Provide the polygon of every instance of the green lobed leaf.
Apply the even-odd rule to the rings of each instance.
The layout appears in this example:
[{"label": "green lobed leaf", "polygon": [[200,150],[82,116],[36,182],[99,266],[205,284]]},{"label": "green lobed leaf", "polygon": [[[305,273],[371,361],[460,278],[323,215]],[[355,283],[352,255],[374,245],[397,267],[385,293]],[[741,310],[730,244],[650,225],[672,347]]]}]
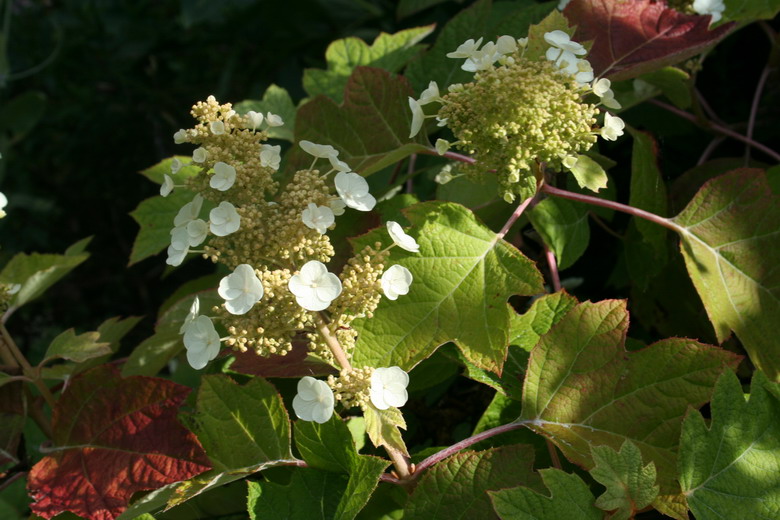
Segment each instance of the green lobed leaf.
[{"label": "green lobed leaf", "polygon": [[744,398],[742,387],[734,373],[727,371],[718,380],[710,407],[712,418],[708,424],[700,413],[692,410],[683,422],[679,462],[680,481],[689,505],[697,520],[705,520],[729,518],[771,519],[780,516],[780,395],[778,385],[768,382],[762,372],[756,372],[753,377],[748,402]]},{"label": "green lobed leaf", "polygon": [[564,317],[568,311],[578,303],[576,298],[563,291],[544,295],[535,300],[527,312],[523,314],[512,313],[510,325],[510,343],[530,352],[542,336]]},{"label": "green lobed leaf", "polygon": [[538,22],[554,9],[554,2],[548,2],[540,4],[529,1],[494,3],[490,0],[482,0],[469,7],[451,19],[444,27],[429,51],[416,60],[410,63],[406,71],[407,76],[418,93],[427,87],[430,81],[436,81],[442,91],[450,84],[470,82],[473,78],[473,74],[461,69],[464,60],[447,58],[446,54],[455,51],[457,47],[469,39],[485,38],[484,43],[499,36],[506,34],[519,38],[526,36],[529,25]]},{"label": "green lobed leaf", "polygon": [[100,342],[100,333],[96,331],[83,333],[77,336],[73,328],[63,332],[56,337],[49,346],[44,357],[44,363],[56,359],[66,359],[80,363],[95,357],[111,354],[110,344],[106,342]]},{"label": "green lobed leaf", "polygon": [[559,269],[563,270],[569,267],[579,259],[587,248],[590,238],[590,232],[588,218],[588,209],[582,205],[573,203],[565,199],[555,198],[548,198],[543,200],[528,213],[528,217],[534,228],[542,237],[545,243],[555,254]]},{"label": "green lobed leaf", "polygon": [[533,471],[534,449],[526,445],[511,445],[478,452],[472,451],[462,451],[438,463],[426,471],[406,504],[404,515],[405,520],[441,518],[473,518],[485,519],[494,517],[488,490],[500,489],[520,485],[539,486],[538,477]]},{"label": "green lobed leaf", "polygon": [[64,254],[17,253],[0,272],[0,283],[9,284],[21,284],[21,287],[11,300],[11,306],[17,308],[26,304],[43,294],[47,289],[88,258],[90,254],[83,251],[91,239],[84,239],[72,245]]},{"label": "green lobed leaf", "polygon": [[582,479],[575,474],[569,474],[554,468],[540,470],[541,477],[551,494],[550,496],[542,495],[528,488],[520,487],[489,492],[495,510],[502,520],[588,520],[602,520],[604,514],[594,506],[594,498],[587,485]]},{"label": "green lobed leaf", "polygon": [[153,335],[142,342],[134,349],[122,367],[122,375],[126,377],[133,375],[153,376],[160,372],[174,356],[180,352],[183,347],[182,338],[177,328],[168,327],[161,330],[157,330]]},{"label": "green lobed leaf", "polygon": [[678,107],[684,109],[689,108],[692,104],[690,84],[690,74],[674,66],[668,66],[658,70],[643,74],[640,79],[659,89],[662,93]]},{"label": "green lobed leaf", "polygon": [[274,465],[289,463],[293,460],[290,448],[290,426],[288,417],[280,396],[272,385],[261,378],[255,378],[241,386],[225,375],[209,375],[202,378],[196,402],[196,412],[189,422],[190,429],[196,434],[213,465],[214,469],[178,486],[168,503],[169,508],[180,504],[207,490],[233,481]]},{"label": "green lobed leaf", "polygon": [[139,224],[140,229],[134,241],[130,256],[129,265],[135,264],[164,250],[170,245],[171,239],[170,231],[173,227],[174,218],[183,205],[191,201],[195,194],[189,190],[178,188],[166,198],[158,195],[144,200],[129,214]]},{"label": "green lobed leaf", "polygon": [[239,103],[234,107],[237,113],[243,115],[250,111],[254,111],[265,115],[269,112],[281,116],[284,124],[280,126],[266,128],[265,130],[270,138],[283,139],[294,143],[294,138],[295,122],[297,109],[290,96],[287,90],[272,83],[265,91],[261,100],[246,100]]},{"label": "green lobed leaf", "polygon": [[299,420],[295,424],[295,434],[296,444],[304,459],[310,467],[349,474],[349,479],[333,518],[352,519],[363,509],[377,486],[381,475],[390,463],[378,457],[358,454],[348,426],[335,414],[329,421],[323,424]]},{"label": "green lobed leaf", "polygon": [[[177,155],[162,160],[156,164],[141,171],[139,173],[156,184],[162,184],[164,180],[164,175],[169,175],[176,184],[184,184],[188,179],[197,175],[202,171],[202,168],[196,164],[192,163],[191,157],[187,156]],[[172,173],[171,168],[174,159],[178,160],[183,164],[176,174]]]},{"label": "green lobed leaf", "polygon": [[655,465],[651,462],[644,466],[640,450],[630,440],[626,440],[618,452],[609,446],[592,446],[592,454],[595,465],[590,471],[593,478],[607,488],[605,492],[596,499],[596,506],[607,511],[614,511],[609,520],[630,520],[637,512],[650,505],[659,492],[659,487],[655,485],[656,479]]},{"label": "green lobed leaf", "polygon": [[427,137],[421,132],[414,139],[409,138],[412,115],[408,105],[408,98],[412,93],[407,80],[400,76],[394,76],[381,69],[366,67],[357,67],[347,82],[344,95],[344,102],[340,105],[325,96],[320,96],[299,108],[296,120],[296,141],[309,140],[316,143],[333,145],[341,154],[338,159],[346,161],[353,170],[365,176],[380,170],[412,154],[427,149]]},{"label": "green lobed leaf", "polygon": [[[505,302],[513,294],[530,295],[542,291],[542,277],[532,262],[511,245],[480,223],[467,208],[452,203],[428,202],[409,207],[405,212],[412,225],[411,235],[415,236],[420,247],[419,253],[410,253],[394,248],[389,261],[407,267],[415,278],[409,293],[394,302],[383,298],[371,319],[355,320],[359,335],[354,354],[354,363],[358,366],[399,366],[407,371],[447,341],[454,341],[469,361],[477,366],[500,374],[507,353],[510,312]],[[362,237],[359,243],[388,242],[386,229],[381,228]]]},{"label": "green lobed leaf", "polygon": [[586,155],[579,155],[575,164],[570,170],[580,187],[596,192],[607,187],[608,181],[608,177],[604,169],[601,164],[590,157]]},{"label": "green lobed leaf", "polygon": [[347,476],[340,474],[309,468],[297,468],[288,484],[284,485],[272,482],[248,482],[248,510],[251,520],[261,520],[273,518],[282,518],[292,520],[331,520],[335,518],[340,499],[347,485]]},{"label": "green lobed leaf", "polygon": [[368,66],[378,68],[394,73],[399,71],[408,61],[421,52],[426,46],[417,44],[434,31],[435,25],[407,29],[391,34],[381,32],[370,46],[360,38],[352,37],[336,40],[329,45],[325,54],[327,69],[305,69],[303,76],[303,86],[309,96],[325,95],[337,102],[341,103],[348,78],[357,66]]},{"label": "green lobed leaf", "polygon": [[[657,164],[657,145],[654,139],[648,134],[629,128],[633,141],[631,187],[629,205],[662,216],[667,215],[667,198],[666,189]],[[667,228],[638,217],[633,217],[629,226],[626,239],[623,243],[629,272],[633,282],[645,289],[654,276],[658,274],[668,261]]]},{"label": "green lobed leaf", "polygon": [[723,22],[730,21],[743,21],[750,22],[758,20],[772,20],[780,11],[780,0],[729,0],[725,3],[725,9],[723,13]]},{"label": "green lobed leaf", "polygon": [[366,432],[374,445],[378,447],[383,446],[402,453],[408,456],[408,452],[399,429],[406,429],[406,424],[402,414],[397,408],[392,407],[385,410],[378,410],[372,404],[364,410]]},{"label": "green lobed leaf", "polygon": [[732,330],[736,333],[754,364],[773,380],[780,380],[780,343],[776,341],[776,324],[780,322],[780,286],[777,267],[780,262],[780,196],[773,194],[763,171],[751,169],[739,169],[711,180],[704,184],[685,209],[671,221],[680,228],[681,248],[689,274],[702,300],[720,342],[726,341]]},{"label": "green lobed leaf", "polygon": [[643,459],[655,463],[661,493],[652,505],[671,517],[684,518],[686,509],[676,478],[676,452],[683,417],[689,406],[699,407],[707,401],[717,378],[726,366],[736,366],[740,358],[729,352],[687,339],[673,338],[660,341],[643,349],[629,352],[625,349],[628,315],[625,301],[608,300],[597,303],[584,302],[574,307],[542,337],[532,352],[524,385],[522,418],[530,428],[554,442],[569,460],[588,469],[594,467],[591,446],[608,445],[617,450],[628,438],[641,450]]}]

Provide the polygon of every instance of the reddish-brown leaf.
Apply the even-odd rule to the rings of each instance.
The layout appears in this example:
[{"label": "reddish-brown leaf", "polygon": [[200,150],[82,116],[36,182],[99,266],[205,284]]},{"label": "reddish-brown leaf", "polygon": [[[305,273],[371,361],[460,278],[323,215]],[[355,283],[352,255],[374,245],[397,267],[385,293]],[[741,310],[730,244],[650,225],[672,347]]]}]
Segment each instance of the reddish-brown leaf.
[{"label": "reddish-brown leaf", "polygon": [[115,367],[102,365],[76,378],[60,398],[53,412],[54,451],[33,467],[29,475],[28,490],[35,502],[31,506],[34,513],[48,519],[64,511],[69,511],[92,520],[112,520],[125,510],[133,493],[158,488],[174,482],[188,479],[209,469],[209,462],[195,436],[178,423],[176,416],[179,406],[191,389],[163,379],[135,376],[123,379]]},{"label": "reddish-brown leaf", "polygon": [[240,373],[258,376],[266,378],[272,377],[287,378],[299,378],[305,376],[318,376],[338,373],[335,369],[326,363],[308,358],[309,351],[307,343],[300,341],[294,341],[292,350],[285,356],[274,355],[263,357],[249,351],[230,353],[235,356],[235,360],[230,369]]},{"label": "reddish-brown leaf", "polygon": [[628,79],[681,61],[700,53],[730,33],[736,26],[731,22],[709,31],[710,16],[684,14],[668,7],[664,1],[644,0],[572,0],[563,12],[572,25],[578,25],[573,39],[580,42],[594,40],[588,58],[595,73],[616,80]]}]

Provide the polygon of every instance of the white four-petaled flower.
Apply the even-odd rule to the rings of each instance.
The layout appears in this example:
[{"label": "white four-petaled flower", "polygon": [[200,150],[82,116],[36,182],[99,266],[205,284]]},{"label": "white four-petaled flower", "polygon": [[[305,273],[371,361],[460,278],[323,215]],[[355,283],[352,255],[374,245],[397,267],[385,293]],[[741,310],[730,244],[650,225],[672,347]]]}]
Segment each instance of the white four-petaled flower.
[{"label": "white four-petaled flower", "polygon": [[219,160],[214,166],[214,173],[211,177],[209,183],[211,187],[219,191],[225,191],[232,187],[236,178],[236,171],[234,167]]},{"label": "white four-petaled flower", "polygon": [[361,211],[371,211],[376,204],[376,200],[369,192],[369,187],[365,178],[354,172],[339,172],[334,179],[337,192],[345,204],[351,208]]},{"label": "white four-petaled flower", "polygon": [[6,213],[4,209],[7,206],[8,202],[7,198],[1,191],[0,194],[0,218],[6,217]]},{"label": "white four-petaled flower", "polygon": [[391,221],[387,221],[387,229],[394,243],[401,248],[410,252],[419,252],[419,246],[414,238],[405,233],[402,227],[397,222]]},{"label": "white four-petaled flower", "polygon": [[177,227],[186,226],[191,221],[197,219],[202,206],[203,200],[202,196],[196,194],[191,202],[184,204],[174,219],[174,226]]},{"label": "white four-petaled flower", "polygon": [[263,122],[264,118],[263,114],[253,111],[247,111],[246,115],[249,121],[248,127],[252,128],[253,130],[260,126]]},{"label": "white four-petaled flower", "polygon": [[546,57],[549,61],[553,61],[560,68],[570,74],[577,74],[579,70],[577,65],[579,60],[576,56],[586,54],[586,49],[579,43],[572,41],[567,33],[561,30],[555,30],[544,34],[544,38],[546,42],[553,46],[546,51]]},{"label": "white four-petaled flower", "polygon": [[723,0],[694,0],[692,7],[697,14],[704,15],[712,15],[710,24],[717,22],[722,18],[722,14],[725,10],[725,5]]},{"label": "white four-petaled flower", "polygon": [[166,197],[173,191],[174,185],[172,178],[168,174],[164,174],[164,180],[160,188],[160,196]]},{"label": "white four-petaled flower", "polygon": [[317,144],[306,140],[301,140],[299,143],[300,147],[307,153],[318,158],[324,158],[337,157],[340,153],[333,146]]},{"label": "white four-petaled flower", "polygon": [[220,338],[210,318],[202,315],[193,319],[185,328],[183,341],[187,351],[186,356],[188,361],[192,367],[199,370],[206,366],[207,362],[212,360],[218,355],[220,348]]},{"label": "white four-petaled flower", "polygon": [[213,135],[222,135],[226,133],[224,122],[222,121],[214,121],[210,123],[210,129]]},{"label": "white four-petaled flower", "polygon": [[231,314],[238,315],[242,315],[248,312],[264,295],[264,288],[254,269],[248,264],[240,264],[235,268],[234,272],[222,278],[219,284],[218,293],[222,298],[226,300],[225,307]]},{"label": "white four-petaled flower", "polygon": [[335,399],[332,391],[326,382],[314,378],[309,376],[304,376],[299,382],[297,386],[297,394],[293,400],[292,406],[298,418],[307,421],[314,421],[321,424],[327,422],[332,416],[334,409]]},{"label": "white four-petaled flower", "polygon": [[409,106],[412,112],[412,120],[410,129],[410,133],[409,137],[411,138],[417,135],[422,127],[423,122],[425,118],[425,115],[421,105],[418,101],[411,97],[409,97],[408,100]]},{"label": "white four-petaled flower", "polygon": [[435,81],[431,81],[426,89],[421,93],[419,101],[418,101],[420,105],[425,105],[430,103],[441,99],[439,90],[438,85]]},{"label": "white four-petaled flower", "polygon": [[391,300],[396,300],[399,295],[404,295],[408,294],[410,286],[413,280],[411,272],[405,267],[396,264],[387,269],[383,274],[380,281],[384,293],[387,298]]},{"label": "white four-petaled flower", "polygon": [[205,148],[199,147],[193,151],[192,160],[197,163],[201,163],[205,162],[208,154]]},{"label": "white four-petaled flower", "polygon": [[448,53],[446,56],[450,58],[468,58],[472,56],[479,48],[482,42],[483,38],[479,38],[475,43],[475,39],[470,39],[466,41],[457,48],[456,51]]},{"label": "white four-petaled flower", "polygon": [[312,260],[303,265],[298,274],[292,276],[287,286],[295,297],[298,304],[305,309],[311,311],[320,311],[326,309],[334,299],[341,295],[342,287],[341,281],[335,274],[328,272],[324,264],[316,260]]},{"label": "white four-petaled flower", "polygon": [[187,141],[188,135],[187,137],[187,133],[185,129],[179,129],[173,136],[175,145],[176,144],[181,144]]},{"label": "white four-petaled flower", "polygon": [[217,207],[212,209],[209,215],[210,225],[210,229],[213,234],[219,236],[226,236],[236,231],[240,228],[240,216],[231,202],[223,201]]},{"label": "white four-petaled flower", "polygon": [[278,115],[268,112],[265,117],[265,120],[269,127],[275,127],[282,126],[284,123],[282,117]]},{"label": "white four-petaled flower", "polygon": [[327,206],[318,206],[313,203],[309,203],[307,209],[303,210],[301,217],[303,223],[308,227],[317,231],[321,234],[325,234],[330,226],[334,224],[335,220],[335,216],[333,210]]},{"label": "white four-petaled flower", "polygon": [[188,325],[199,315],[199,298],[197,295],[192,302],[189,312],[185,318],[183,323],[179,331],[180,334],[184,334]]},{"label": "white four-petaled flower", "polygon": [[375,407],[380,410],[384,410],[393,407],[397,408],[402,406],[408,401],[408,394],[406,388],[409,382],[409,378],[407,373],[397,366],[386,368],[376,368],[371,377],[370,400]]},{"label": "white four-petaled flower", "polygon": [[600,135],[606,140],[615,141],[619,136],[623,135],[623,129],[625,128],[625,124],[623,120],[617,116],[613,116],[607,111],[605,115],[604,125],[601,130]]},{"label": "white four-petaled flower", "polygon": [[266,167],[270,167],[277,171],[280,165],[281,157],[280,153],[281,147],[280,145],[272,145],[264,144],[261,145],[260,158],[261,166]]}]

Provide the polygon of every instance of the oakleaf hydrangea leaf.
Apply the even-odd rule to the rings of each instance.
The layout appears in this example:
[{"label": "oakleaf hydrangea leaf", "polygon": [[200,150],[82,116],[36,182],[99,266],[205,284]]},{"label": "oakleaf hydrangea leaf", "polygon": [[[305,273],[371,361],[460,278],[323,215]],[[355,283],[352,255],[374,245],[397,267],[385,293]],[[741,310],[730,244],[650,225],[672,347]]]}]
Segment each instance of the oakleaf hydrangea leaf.
[{"label": "oakleaf hydrangea leaf", "polygon": [[762,170],[738,169],[711,180],[704,184],[685,209],[672,222],[680,226],[681,248],[689,274],[703,302],[718,338],[722,343],[734,331],[747,351],[752,361],[772,380],[780,379],[780,342],[776,340],[777,325],[780,321],[780,196],[773,194]]},{"label": "oakleaf hydrangea leaf", "polygon": [[539,470],[544,484],[550,491],[550,496],[543,495],[525,487],[519,487],[489,492],[495,510],[501,519],[512,520],[562,520],[602,520],[604,513],[594,506],[594,498],[587,485],[582,479],[575,474],[568,474],[558,469],[550,468]]},{"label": "oakleaf hydrangea leaf", "polygon": [[592,48],[587,58],[590,62],[596,76],[606,76],[614,81],[630,78],[677,63],[700,53],[730,33],[735,25],[729,23],[709,31],[710,17],[685,14],[668,7],[665,2],[657,2],[650,0],[637,0],[618,2],[611,0],[572,0],[563,13],[577,28],[574,39],[579,42],[594,40]]},{"label": "oakleaf hydrangea leaf", "polygon": [[394,73],[399,71],[405,64],[426,47],[418,43],[432,32],[435,26],[428,26],[411,28],[392,34],[381,32],[370,46],[360,38],[352,37],[336,40],[329,45],[326,51],[327,70],[317,69],[305,69],[303,77],[303,85],[308,95],[312,97],[323,94],[338,102],[342,101],[344,88],[351,73],[357,66],[368,66],[383,69]]},{"label": "oakleaf hydrangea leaf", "polygon": [[727,365],[736,366],[739,357],[726,351],[690,340],[675,338],[660,341],[641,350],[629,352],[625,349],[628,315],[625,301],[608,300],[597,303],[584,302],[574,307],[541,338],[531,354],[524,386],[522,417],[530,428],[553,441],[569,460],[590,470],[594,465],[590,447],[604,445],[617,449],[629,438],[641,451],[643,460],[655,463],[661,494],[652,505],[675,518],[684,518],[685,508],[676,478],[676,452],[682,420],[689,406],[698,407],[707,401],[717,378]]},{"label": "oakleaf hydrangea leaf", "polygon": [[311,421],[295,421],[295,434],[296,444],[304,459],[310,467],[349,474],[349,479],[333,518],[353,518],[366,504],[377,486],[380,477],[390,463],[382,458],[358,454],[348,426],[335,414],[328,422],[321,424]]},{"label": "oakleaf hydrangea leaf", "polygon": [[364,411],[364,416],[366,423],[366,432],[375,446],[384,446],[402,453],[408,456],[408,452],[399,429],[406,429],[406,424],[402,414],[398,409],[393,407],[383,410],[379,410],[373,406],[368,406]]},{"label": "oakleaf hydrangea leaf", "polygon": [[275,518],[297,520],[331,520],[337,518],[336,513],[342,495],[347,485],[347,475],[308,468],[297,468],[288,484],[280,484],[273,482],[249,482],[248,498],[247,496],[249,516],[252,520],[261,520]]},{"label": "oakleaf hydrangea leaf", "polygon": [[[429,202],[407,208],[405,212],[412,226],[410,232],[416,239],[420,247],[419,253],[410,254],[395,247],[388,263],[402,265],[410,270],[415,279],[408,294],[394,302],[383,298],[371,319],[355,320],[359,335],[353,361],[356,366],[399,366],[407,371],[432,354],[439,345],[453,340],[469,361],[478,367],[500,374],[507,354],[509,321],[511,313],[505,302],[512,294],[530,295],[543,291],[542,277],[533,263],[516,249],[478,221],[468,209],[453,203]],[[356,245],[378,241],[389,244],[387,232],[381,228],[357,240]]]},{"label": "oakleaf hydrangea leaf", "polygon": [[683,423],[679,459],[680,481],[690,507],[698,520],[707,520],[728,518],[771,519],[780,517],[780,393],[777,385],[769,382],[761,372],[754,373],[748,401],[744,398],[742,388],[736,376],[728,370],[718,380],[710,407],[712,418],[709,425],[698,412],[692,410]]},{"label": "oakleaf hydrangea leaf", "polygon": [[629,520],[640,510],[650,505],[659,492],[659,487],[655,485],[656,477],[655,465],[651,462],[644,466],[640,450],[630,440],[626,440],[620,450],[616,451],[609,446],[592,446],[592,454],[595,465],[590,471],[594,479],[604,485],[607,489],[596,501],[596,505],[603,510],[615,512],[610,516],[610,520]]},{"label": "oakleaf hydrangea leaf", "polygon": [[111,349],[109,343],[99,341],[100,337],[100,333],[96,331],[83,333],[77,336],[72,328],[63,332],[56,337],[49,346],[44,357],[46,361],[57,359],[65,359],[79,363],[89,359],[111,353]]},{"label": "oakleaf hydrangea leaf", "polygon": [[250,111],[254,111],[260,113],[265,114],[269,112],[280,116],[285,123],[280,126],[265,127],[268,125],[263,125],[265,130],[270,138],[283,139],[294,143],[294,128],[297,108],[293,102],[291,97],[287,90],[272,83],[266,90],[261,100],[246,100],[239,103],[234,107],[237,112],[243,115]]},{"label": "oakleaf hydrangea leaf", "polygon": [[510,323],[510,344],[518,346],[525,350],[530,352],[542,336],[564,317],[568,311],[578,303],[576,298],[563,291],[555,293],[544,295],[534,301],[526,313],[522,314],[513,313]]},{"label": "oakleaf hydrangea leaf", "polygon": [[315,143],[334,146],[340,153],[339,159],[347,162],[354,171],[366,176],[426,148],[427,137],[420,133],[411,141],[409,137],[412,115],[408,105],[408,97],[413,94],[407,80],[400,76],[394,76],[381,69],[366,67],[357,67],[347,81],[343,102],[340,106],[330,98],[320,96],[299,108],[296,120],[296,141],[307,140]]},{"label": "oakleaf hydrangea leaf", "polygon": [[725,2],[725,10],[723,13],[723,19],[727,21],[745,21],[749,23],[754,21],[763,19],[770,20],[774,18],[780,10],[780,0],[729,0]]},{"label": "oakleaf hydrangea leaf", "polygon": [[120,378],[118,370],[111,365],[102,365],[73,379],[55,406],[52,417],[53,441],[57,449],[37,463],[30,472],[28,490],[35,501],[31,506],[33,513],[48,519],[64,511],[69,511],[91,520],[112,520],[125,510],[131,497],[136,492],[159,488],[168,484],[190,478],[209,469],[209,463],[195,437],[177,422],[176,417],[180,405],[190,391],[187,387],[166,380],[143,377]]},{"label": "oakleaf hydrangea leaf", "polygon": [[529,445],[512,445],[478,452],[466,451],[458,453],[433,466],[423,475],[408,502],[405,509],[403,518],[408,520],[442,518],[492,518],[493,513],[488,491],[521,485],[536,487],[540,485],[539,478],[533,471],[534,449]]},{"label": "oakleaf hydrangea leaf", "polygon": [[293,457],[290,451],[290,426],[288,416],[280,397],[272,385],[261,378],[255,378],[242,386],[223,374],[202,377],[197,399],[196,412],[189,425],[197,435],[213,464],[214,469],[178,487],[168,503],[169,508],[177,505],[207,490],[228,483],[269,467],[291,461]]},{"label": "oakleaf hydrangea leaf", "polygon": [[40,296],[51,286],[87,259],[90,254],[83,251],[90,239],[85,239],[73,245],[63,254],[18,253],[5,265],[0,273],[0,283],[9,284],[20,284],[21,287],[11,300],[11,307],[20,307]]},{"label": "oakleaf hydrangea leaf", "polygon": [[590,239],[590,231],[588,219],[588,208],[581,204],[577,204],[565,199],[555,198],[548,198],[537,204],[527,215],[534,228],[541,236],[546,244],[555,254],[559,269],[566,269],[579,259],[586,249]]}]

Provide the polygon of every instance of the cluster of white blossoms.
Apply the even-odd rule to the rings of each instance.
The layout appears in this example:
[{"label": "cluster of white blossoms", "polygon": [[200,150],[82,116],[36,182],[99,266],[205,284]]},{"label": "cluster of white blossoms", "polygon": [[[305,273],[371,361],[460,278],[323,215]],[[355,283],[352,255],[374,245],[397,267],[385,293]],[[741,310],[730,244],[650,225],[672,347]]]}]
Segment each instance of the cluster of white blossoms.
[{"label": "cluster of white blossoms", "polygon": [[[450,85],[443,96],[438,85],[432,81],[418,99],[409,98],[412,119],[410,137],[414,137],[421,129],[425,119],[435,117],[439,126],[448,126],[457,139],[453,142],[438,138],[435,148],[441,156],[451,147],[456,147],[476,158],[477,164],[461,166],[465,174],[477,176],[488,170],[496,170],[504,199],[511,201],[518,195],[529,197],[535,190],[536,181],[533,170],[541,164],[554,171],[570,168],[595,142],[599,136],[606,140],[614,140],[623,134],[624,124],[620,119],[598,105],[611,109],[620,109],[608,79],[595,77],[592,66],[586,58],[587,50],[562,30],[553,30],[544,34],[529,53],[529,38],[516,38],[506,35],[484,44],[482,39],[469,39],[446,56],[455,59],[463,59],[462,69],[474,73],[474,82]],[[436,114],[426,115],[423,106],[439,102],[440,108]],[[603,125],[596,127],[596,116],[604,112]],[[446,182],[450,178],[444,174],[439,182]]]},{"label": "cluster of white blossoms", "polygon": [[694,0],[692,7],[693,11],[701,15],[711,15],[711,24],[720,21],[725,10],[725,5],[724,0]]},{"label": "cluster of white blossoms", "polygon": [[8,204],[8,200],[6,196],[1,191],[0,194],[0,218],[4,218],[6,215],[5,208]]},{"label": "cluster of white blossoms", "polygon": [[[365,390],[368,395],[368,401],[364,406],[370,405],[379,410],[386,410],[392,407],[399,408],[406,404],[408,397],[407,387],[409,383],[409,375],[398,366],[368,369],[369,376]],[[336,396],[328,383],[306,375],[298,382],[297,393],[293,401],[293,408],[298,418],[302,420],[323,423],[327,422],[333,414],[336,401]]]}]

